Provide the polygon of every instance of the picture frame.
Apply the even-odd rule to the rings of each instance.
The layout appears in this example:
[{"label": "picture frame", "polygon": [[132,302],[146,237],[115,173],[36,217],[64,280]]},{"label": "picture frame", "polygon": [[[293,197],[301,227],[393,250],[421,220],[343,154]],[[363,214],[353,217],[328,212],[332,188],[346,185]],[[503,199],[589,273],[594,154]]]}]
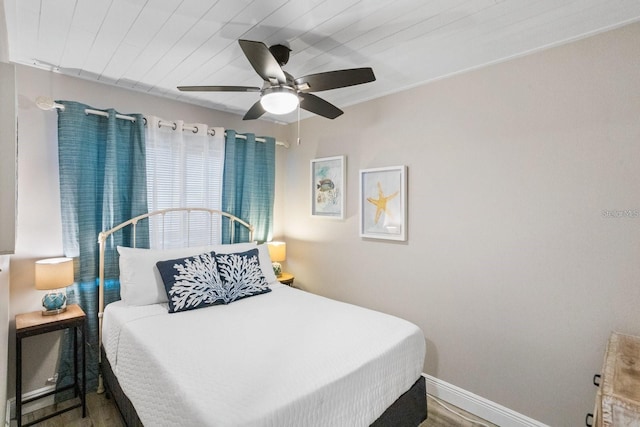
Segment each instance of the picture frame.
[{"label": "picture frame", "polygon": [[360,170],[360,237],[366,238],[402,241],[407,241],[407,166],[398,166],[377,168]]},{"label": "picture frame", "polygon": [[328,157],[312,159],[310,164],[311,176],[311,216],[318,217],[336,219],[344,219],[345,212],[346,190],[346,156],[334,156]]}]

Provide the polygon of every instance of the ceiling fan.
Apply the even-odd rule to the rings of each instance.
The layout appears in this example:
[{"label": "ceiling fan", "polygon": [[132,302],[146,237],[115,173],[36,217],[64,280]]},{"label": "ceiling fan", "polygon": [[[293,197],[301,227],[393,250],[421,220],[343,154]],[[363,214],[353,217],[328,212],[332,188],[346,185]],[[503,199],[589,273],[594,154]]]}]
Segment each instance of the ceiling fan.
[{"label": "ceiling fan", "polygon": [[311,93],[362,84],[375,81],[375,76],[371,68],[360,68],[339,70],[308,75],[299,78],[295,78],[281,68],[288,62],[290,51],[288,47],[278,44],[268,48],[263,42],[244,40],[239,40],[240,47],[255,70],[264,81],[262,88],[246,86],[179,86],[178,90],[185,91],[257,92],[261,92],[260,98],[246,113],[242,120],[250,120],[259,118],[266,112],[277,114],[286,114],[293,111],[298,107],[327,118],[334,119],[344,113],[338,107]]}]

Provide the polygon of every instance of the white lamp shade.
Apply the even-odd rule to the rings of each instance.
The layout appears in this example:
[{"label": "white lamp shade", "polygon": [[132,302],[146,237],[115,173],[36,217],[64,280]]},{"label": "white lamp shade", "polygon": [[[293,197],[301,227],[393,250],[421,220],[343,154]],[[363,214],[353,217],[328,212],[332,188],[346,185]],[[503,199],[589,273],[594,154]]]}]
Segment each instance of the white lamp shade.
[{"label": "white lamp shade", "polygon": [[73,258],[61,258],[53,258],[36,261],[35,266],[35,281],[36,289],[43,290],[51,290],[66,287],[74,283],[74,275]]},{"label": "white lamp shade", "polygon": [[282,262],[286,260],[286,243],[284,242],[273,241],[267,243],[268,248],[270,257],[272,262]]},{"label": "white lamp shade", "polygon": [[283,87],[267,88],[259,100],[262,106],[267,112],[278,115],[286,114],[292,112],[297,108],[299,101],[295,92],[291,89]]}]

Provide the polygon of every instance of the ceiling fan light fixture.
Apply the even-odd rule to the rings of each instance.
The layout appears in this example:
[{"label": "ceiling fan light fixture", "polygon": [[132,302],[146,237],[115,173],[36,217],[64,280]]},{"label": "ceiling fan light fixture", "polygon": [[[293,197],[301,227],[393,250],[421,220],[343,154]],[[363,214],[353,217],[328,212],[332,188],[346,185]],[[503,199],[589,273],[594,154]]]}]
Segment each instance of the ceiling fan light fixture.
[{"label": "ceiling fan light fixture", "polygon": [[260,102],[262,106],[267,112],[278,115],[287,114],[294,111],[299,106],[299,100],[297,94],[293,89],[286,87],[273,87],[265,89],[261,97]]}]

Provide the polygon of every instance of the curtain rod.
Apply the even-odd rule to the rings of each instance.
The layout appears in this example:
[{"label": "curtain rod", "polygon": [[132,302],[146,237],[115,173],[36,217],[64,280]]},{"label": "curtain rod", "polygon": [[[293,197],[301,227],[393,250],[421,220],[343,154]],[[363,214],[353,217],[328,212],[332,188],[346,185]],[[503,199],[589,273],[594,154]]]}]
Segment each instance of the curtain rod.
[{"label": "curtain rod", "polygon": [[[177,124],[175,122],[171,122],[160,120],[159,119],[158,124],[159,127],[170,127],[175,130],[177,128]],[[183,130],[186,131],[198,132],[198,127],[196,126],[183,125]],[[284,142],[276,140],[276,144],[284,147],[289,149],[289,145]],[[246,140],[247,136],[243,134],[236,133],[236,138]],[[211,128],[207,131],[210,136],[215,136],[215,130]],[[254,139],[258,142],[267,142],[264,138],[257,137]],[[125,116],[120,118],[131,120],[136,118]],[[146,124],[146,116],[145,118],[145,126]],[[225,137],[227,133],[225,130]],[[87,110],[84,111],[87,112]]]},{"label": "curtain rod", "polygon": [[[65,110],[64,105],[56,103],[50,98],[42,97],[38,97],[36,100],[36,105],[41,109],[46,111],[56,109]],[[108,113],[104,111],[91,109],[85,109],[85,114],[91,114],[105,117],[109,117]],[[161,127],[171,127],[175,130],[177,126],[175,122],[169,122],[161,120],[157,123]],[[116,118],[134,122],[136,121],[135,117],[120,114],[116,114]],[[188,130],[195,133],[199,131],[196,126],[183,125],[183,130]],[[285,142],[276,140],[276,145],[282,146],[286,148],[290,146]],[[236,133],[236,138],[247,140],[247,138],[245,134]],[[255,137],[256,142],[267,142],[264,138]],[[208,132],[210,136],[215,135],[215,130],[211,129]],[[146,124],[146,116],[145,119],[145,126]]]}]

